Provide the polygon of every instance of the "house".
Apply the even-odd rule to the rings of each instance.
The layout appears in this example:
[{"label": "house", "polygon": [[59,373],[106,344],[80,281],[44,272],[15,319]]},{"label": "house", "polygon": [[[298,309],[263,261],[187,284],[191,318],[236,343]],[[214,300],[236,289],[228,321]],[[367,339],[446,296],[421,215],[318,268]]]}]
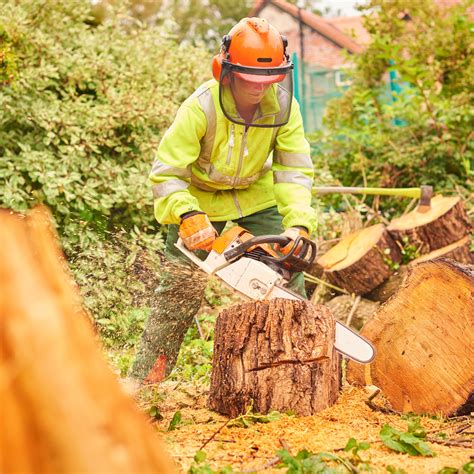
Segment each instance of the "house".
[{"label": "house", "polygon": [[[350,66],[350,56],[361,52],[365,44],[369,43],[369,36],[363,26],[361,17],[324,18],[296,6],[284,0],[255,0],[254,6],[248,16],[264,17],[284,35],[288,38],[289,45],[288,49],[295,65],[295,95],[301,107],[306,130],[310,132],[322,127],[322,118],[327,101],[340,95],[340,88],[348,85],[348,81],[344,77],[343,69]],[[306,78],[303,82],[300,77]]]},{"label": "house", "polygon": [[[361,17],[324,18],[296,6],[284,0],[256,0],[249,16],[256,16],[265,18],[283,34],[288,38],[290,53],[295,53],[300,57],[304,57],[305,61],[322,68],[339,68],[348,62],[344,50],[350,54],[356,54],[362,50],[364,44],[368,43],[368,33],[363,29]],[[302,56],[301,52],[301,35],[304,43]],[[351,31],[362,39],[351,37]]]},{"label": "house", "polygon": [[[289,52],[295,65],[294,81],[295,85],[294,95],[300,104],[306,131],[311,132],[321,128],[324,110],[329,100],[340,95],[342,90],[350,84],[344,74],[344,70],[351,67],[351,57],[361,52],[370,41],[370,36],[363,26],[362,16],[326,18],[302,9],[284,0],[254,0],[254,5],[248,16],[264,17],[289,39]],[[441,12],[459,3],[461,0],[431,0],[440,7]],[[386,75],[388,88],[396,87],[394,72]],[[470,19],[474,19],[474,6],[470,6],[467,11]],[[409,11],[399,12],[409,21]]]}]

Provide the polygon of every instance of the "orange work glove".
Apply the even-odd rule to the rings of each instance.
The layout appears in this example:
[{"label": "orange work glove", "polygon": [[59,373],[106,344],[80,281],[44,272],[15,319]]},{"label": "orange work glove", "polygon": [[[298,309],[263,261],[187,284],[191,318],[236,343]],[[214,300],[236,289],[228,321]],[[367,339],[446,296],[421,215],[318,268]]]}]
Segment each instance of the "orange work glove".
[{"label": "orange work glove", "polygon": [[[299,236],[304,237],[309,239],[309,235],[307,230],[303,227],[292,227],[285,230],[281,235],[290,238],[293,242],[289,242],[286,246],[282,247],[278,244],[275,245],[275,249],[286,255],[292,250],[295,241]],[[302,246],[301,242],[295,252],[295,255],[298,255]]]},{"label": "orange work glove", "polygon": [[209,252],[217,235],[217,232],[211,223],[208,217],[204,212],[194,211],[183,215],[178,233],[186,247],[190,250],[194,250],[201,249]]}]

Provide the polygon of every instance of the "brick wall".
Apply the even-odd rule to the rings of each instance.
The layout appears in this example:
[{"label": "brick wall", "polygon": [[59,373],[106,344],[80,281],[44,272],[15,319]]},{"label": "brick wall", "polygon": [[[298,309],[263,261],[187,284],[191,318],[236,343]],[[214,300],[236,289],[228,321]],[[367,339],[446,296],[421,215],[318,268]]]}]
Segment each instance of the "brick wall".
[{"label": "brick wall", "polygon": [[[339,68],[348,63],[344,50],[333,42],[308,27],[303,26],[304,46],[304,53],[305,61],[319,67],[328,68]],[[291,15],[282,11],[270,4],[261,10],[259,17],[265,18],[283,34],[288,38],[289,44],[289,53],[296,52],[300,58],[300,31],[299,22]]]}]

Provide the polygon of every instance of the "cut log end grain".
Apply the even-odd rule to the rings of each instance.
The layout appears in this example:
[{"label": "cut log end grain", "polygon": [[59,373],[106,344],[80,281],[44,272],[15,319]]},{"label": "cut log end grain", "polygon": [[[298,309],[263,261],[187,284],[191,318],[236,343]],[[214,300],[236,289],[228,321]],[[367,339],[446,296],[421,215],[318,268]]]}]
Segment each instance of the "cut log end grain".
[{"label": "cut log end grain", "polygon": [[255,412],[266,414],[273,409],[282,412],[291,411],[300,415],[310,415],[336,403],[340,383],[340,359],[334,348],[335,322],[329,309],[303,301],[276,299],[264,302],[250,302],[228,308],[219,315],[216,323],[213,362],[209,401],[209,407],[217,412],[234,417],[247,411],[250,405]]},{"label": "cut log end grain", "polygon": [[372,384],[380,387],[394,409],[407,412],[452,415],[457,412],[466,402],[474,390],[474,375],[472,367],[472,356],[474,349],[474,273],[470,267],[443,258],[424,262],[410,268],[408,275],[399,291],[377,311],[362,329],[361,334],[373,342],[377,351],[376,359],[369,366],[363,367],[349,362],[348,381],[359,384]]},{"label": "cut log end grain", "polygon": [[452,259],[460,263],[467,264],[474,264],[474,253],[470,251],[471,240],[471,236],[467,236],[462,239],[452,244],[433,251],[410,262],[410,265],[416,265],[416,264],[442,257]]},{"label": "cut log end grain", "polygon": [[383,224],[377,224],[348,235],[342,239],[339,243],[318,259],[317,263],[324,268],[324,273],[330,282],[354,294],[365,294],[378,286],[391,275],[391,264],[400,262],[401,258],[400,249],[387,232]]},{"label": "cut log end grain", "polygon": [[32,212],[25,218],[6,211],[0,211],[0,320],[2,339],[0,346],[0,397],[2,409],[0,472],[80,472],[85,473],[108,472],[120,473],[139,472],[172,472],[172,463],[162,452],[155,434],[132,400],[122,393],[116,378],[107,365],[74,286],[50,223],[52,217],[43,207]]},{"label": "cut log end grain", "polygon": [[392,220],[388,229],[393,238],[404,245],[408,243],[415,246],[423,253],[438,249],[451,244],[465,237],[469,232],[472,225],[464,209],[462,201],[459,197],[446,197],[439,195],[431,199],[431,208],[426,212],[421,212],[415,210],[403,216]]}]

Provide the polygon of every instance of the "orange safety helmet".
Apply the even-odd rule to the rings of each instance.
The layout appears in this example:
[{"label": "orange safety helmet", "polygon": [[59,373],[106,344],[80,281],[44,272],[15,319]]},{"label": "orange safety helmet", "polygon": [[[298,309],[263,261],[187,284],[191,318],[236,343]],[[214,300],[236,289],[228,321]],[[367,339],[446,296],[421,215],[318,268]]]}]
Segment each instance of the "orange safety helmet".
[{"label": "orange safety helmet", "polygon": [[[244,18],[230,30],[229,34],[225,35],[222,39],[220,52],[213,58],[212,65],[213,77],[220,82],[223,60],[236,65],[259,68],[276,68],[291,65],[286,49],[288,44],[287,39],[283,36],[263,18],[252,17],[254,18]],[[235,74],[248,82],[267,83],[273,83],[281,81],[285,76],[275,75],[267,76],[240,72]]]}]

